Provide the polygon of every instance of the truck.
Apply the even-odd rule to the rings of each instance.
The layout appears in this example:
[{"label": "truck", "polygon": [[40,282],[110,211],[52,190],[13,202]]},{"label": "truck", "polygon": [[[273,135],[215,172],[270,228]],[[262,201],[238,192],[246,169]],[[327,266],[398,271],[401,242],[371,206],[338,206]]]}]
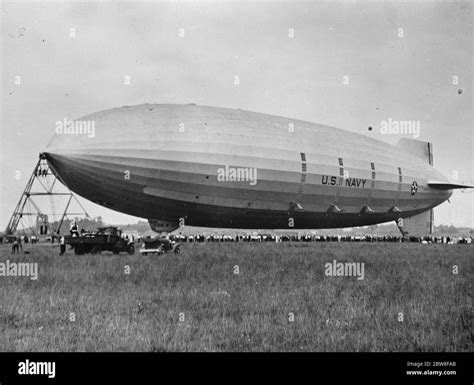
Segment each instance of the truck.
[{"label": "truck", "polygon": [[133,241],[122,238],[122,230],[116,227],[110,226],[108,227],[102,227],[92,232],[73,233],[70,235],[64,237],[65,243],[73,248],[76,255],[81,255],[89,253],[95,255],[99,254],[103,251],[111,251],[115,254],[119,254],[121,252],[126,252],[130,255],[133,255],[135,251],[135,246]]}]

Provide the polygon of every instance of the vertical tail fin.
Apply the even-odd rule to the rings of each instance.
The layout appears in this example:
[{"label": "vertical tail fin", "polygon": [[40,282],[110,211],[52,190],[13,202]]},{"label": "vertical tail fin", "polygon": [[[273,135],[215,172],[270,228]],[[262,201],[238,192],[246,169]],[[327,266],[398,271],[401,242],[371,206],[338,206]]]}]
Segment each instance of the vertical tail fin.
[{"label": "vertical tail fin", "polygon": [[405,218],[397,222],[397,226],[404,237],[405,236],[422,236],[432,234],[434,229],[434,214],[433,209],[431,209],[422,213],[409,218]]},{"label": "vertical tail fin", "polygon": [[[399,229],[404,236],[421,236],[433,233],[434,221],[434,217],[433,208],[427,211],[409,218],[403,219],[402,223],[396,222]],[[397,144],[401,149],[426,161],[429,165],[433,166],[433,147],[432,143],[406,138],[401,138]]]},{"label": "vertical tail fin", "polygon": [[433,167],[433,147],[432,143],[426,142],[421,141],[408,138],[401,138],[396,145],[405,151],[423,159]]}]

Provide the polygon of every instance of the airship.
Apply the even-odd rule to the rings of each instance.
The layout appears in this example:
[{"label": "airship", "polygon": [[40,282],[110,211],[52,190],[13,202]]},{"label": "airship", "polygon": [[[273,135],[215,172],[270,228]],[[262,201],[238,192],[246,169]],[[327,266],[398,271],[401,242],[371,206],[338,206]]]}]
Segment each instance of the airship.
[{"label": "airship", "polygon": [[451,183],[433,167],[433,146],[429,143],[403,137],[396,146],[343,129],[294,119],[235,109],[187,104],[143,104],[104,110],[57,126],[54,134],[42,156],[62,183],[78,195],[107,208],[148,220],[153,230],[160,232],[174,231],[181,226],[251,229],[311,229],[354,227],[396,221],[403,233],[429,232],[433,220],[432,209],[449,198],[455,188],[467,187]]}]

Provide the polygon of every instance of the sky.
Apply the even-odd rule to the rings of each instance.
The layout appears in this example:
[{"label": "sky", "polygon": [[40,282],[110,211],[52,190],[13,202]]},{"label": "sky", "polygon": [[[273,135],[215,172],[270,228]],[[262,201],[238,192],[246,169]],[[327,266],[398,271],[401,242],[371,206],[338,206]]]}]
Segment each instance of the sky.
[{"label": "sky", "polygon": [[[56,120],[73,119],[108,108],[145,103],[189,103],[243,109],[329,125],[363,134],[394,144],[405,135],[381,133],[381,121],[419,121],[421,133],[417,139],[434,143],[434,167],[454,182],[473,182],[473,18],[471,2],[379,2],[375,1],[315,2],[221,2],[39,2],[1,3],[1,43],[0,228],[5,228],[38,158],[54,132]],[[458,192],[435,210],[435,224],[474,227],[474,193]],[[106,223],[135,223],[138,219],[81,200],[91,216],[103,216]],[[235,76],[239,76],[239,85],[234,84]]]}]

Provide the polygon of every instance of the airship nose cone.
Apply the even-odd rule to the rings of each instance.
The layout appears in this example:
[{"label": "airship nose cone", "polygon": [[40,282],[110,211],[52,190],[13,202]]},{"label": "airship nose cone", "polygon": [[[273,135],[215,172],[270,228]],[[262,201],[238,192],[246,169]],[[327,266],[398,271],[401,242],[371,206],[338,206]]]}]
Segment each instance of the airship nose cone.
[{"label": "airship nose cone", "polygon": [[74,121],[69,123],[65,121],[62,125],[57,125],[55,133],[48,144],[43,154],[57,174],[61,175],[76,171],[74,166],[77,166],[80,161],[88,154],[93,146],[95,135],[95,124],[77,124]]},{"label": "airship nose cone", "polygon": [[[143,106],[132,108],[124,107],[95,113],[73,121],[65,119],[57,123],[54,134],[42,155],[49,163],[53,171],[67,187],[82,197],[107,207],[131,213],[146,215],[130,207],[131,197],[135,197],[143,187],[136,183],[139,179],[138,170],[147,169],[150,156],[157,153],[153,140],[153,134],[157,125],[149,125],[148,131],[142,117],[137,110],[144,110]],[[133,179],[124,177],[133,175]]]},{"label": "airship nose cone", "polygon": [[55,134],[51,139],[46,148],[45,153],[54,153],[63,154],[72,153],[88,147],[90,143],[90,138],[83,136],[76,135],[70,134]]},{"label": "airship nose cone", "polygon": [[67,156],[74,156],[92,154],[99,154],[106,150],[112,150],[117,153],[128,148],[132,144],[138,141],[147,142],[153,138],[153,133],[156,128],[156,123],[147,125],[146,119],[142,117],[143,109],[151,113],[145,106],[123,107],[94,113],[72,121],[67,119],[56,122],[55,133],[51,139],[46,149],[45,153]]},{"label": "airship nose cone", "polygon": [[45,154],[48,159],[52,157],[76,157],[88,152],[90,148],[92,148],[97,139],[97,122],[92,119],[82,119],[73,121],[66,119],[56,122],[55,133],[46,147]]}]

